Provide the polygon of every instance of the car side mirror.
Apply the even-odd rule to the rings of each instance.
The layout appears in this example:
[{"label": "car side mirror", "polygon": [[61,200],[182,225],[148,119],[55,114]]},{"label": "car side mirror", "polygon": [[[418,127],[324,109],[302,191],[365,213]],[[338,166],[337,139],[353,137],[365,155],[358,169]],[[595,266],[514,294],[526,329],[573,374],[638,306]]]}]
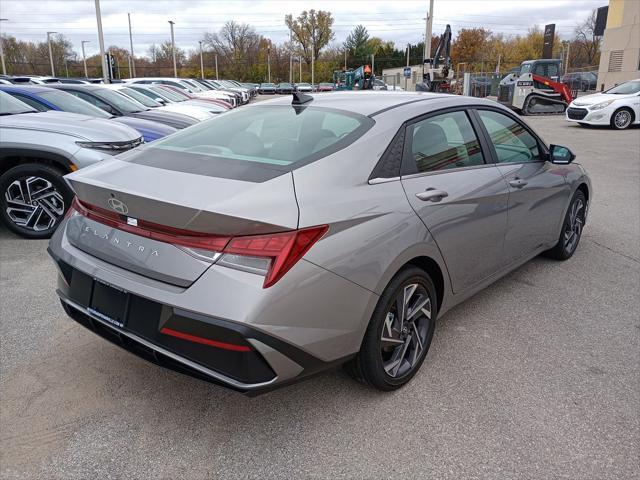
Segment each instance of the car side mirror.
[{"label": "car side mirror", "polygon": [[575,155],[569,148],[559,145],[554,145],[550,145],[550,150],[549,157],[551,162],[555,164],[569,164],[575,159]]},{"label": "car side mirror", "polygon": [[163,105],[166,105],[167,102],[163,99],[159,97],[157,97],[156,96],[155,101]]}]

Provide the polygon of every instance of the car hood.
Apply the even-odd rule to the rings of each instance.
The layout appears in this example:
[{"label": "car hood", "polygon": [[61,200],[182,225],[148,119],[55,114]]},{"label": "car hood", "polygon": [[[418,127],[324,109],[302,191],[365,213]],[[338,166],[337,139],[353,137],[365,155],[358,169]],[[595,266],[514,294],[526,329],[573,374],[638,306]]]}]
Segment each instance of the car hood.
[{"label": "car hood", "polygon": [[156,109],[151,109],[145,111],[137,112],[130,115],[134,117],[148,120],[162,123],[177,128],[185,128],[199,122],[198,120],[186,115],[179,113],[167,111],[160,111]]},{"label": "car hood", "polygon": [[167,125],[152,121],[139,118],[129,117],[122,117],[115,117],[113,120],[126,125],[139,131],[143,131],[155,134],[159,137],[162,137],[178,131],[176,129]]},{"label": "car hood", "polygon": [[578,106],[588,106],[593,105],[607,101],[612,100],[619,100],[629,98],[634,96],[636,94],[631,94],[627,95],[615,94],[598,93],[579,97],[573,101],[573,105]]},{"label": "car hood", "polygon": [[214,115],[207,111],[203,108],[199,108],[195,106],[191,105],[177,104],[169,104],[164,106],[155,108],[155,110],[165,112],[171,112],[183,114],[201,121],[211,118]]},{"label": "car hood", "polygon": [[135,140],[140,137],[140,133],[127,125],[116,123],[108,119],[104,119],[72,113],[52,110],[38,113],[29,113],[2,117],[0,124],[4,127],[23,128],[38,131],[45,131],[58,133],[96,142],[114,142]]}]

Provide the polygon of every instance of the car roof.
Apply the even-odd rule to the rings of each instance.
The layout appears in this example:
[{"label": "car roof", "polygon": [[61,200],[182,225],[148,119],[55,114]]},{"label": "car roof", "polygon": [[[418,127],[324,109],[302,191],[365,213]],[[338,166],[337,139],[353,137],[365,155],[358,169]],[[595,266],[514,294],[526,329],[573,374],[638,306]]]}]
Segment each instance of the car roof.
[{"label": "car roof", "polygon": [[54,89],[47,86],[39,85],[0,85],[0,89],[8,92],[11,91],[19,93],[31,93],[33,94],[42,93],[54,90]]},{"label": "car roof", "polygon": [[[399,113],[410,107],[415,107],[424,113],[448,107],[482,105],[505,108],[495,101],[479,98],[456,95],[426,92],[368,91],[352,92],[334,92],[330,95],[324,94],[304,94],[312,97],[313,101],[303,105],[317,107],[332,108],[356,113],[366,116],[375,116],[387,111]],[[247,108],[257,108],[268,105],[291,105],[293,97],[287,96],[254,104]]]}]

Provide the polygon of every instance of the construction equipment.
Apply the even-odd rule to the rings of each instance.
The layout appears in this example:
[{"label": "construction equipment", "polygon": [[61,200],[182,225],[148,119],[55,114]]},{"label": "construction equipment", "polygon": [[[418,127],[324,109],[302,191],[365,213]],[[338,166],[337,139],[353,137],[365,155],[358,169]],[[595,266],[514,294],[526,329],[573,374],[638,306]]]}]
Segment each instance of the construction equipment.
[{"label": "construction equipment", "polygon": [[[440,38],[440,41],[432,58],[425,58],[423,65],[423,82],[416,84],[416,91],[428,91],[432,92],[449,91],[450,82],[453,77],[453,71],[451,68],[451,60],[450,56],[451,46],[451,37],[452,37],[450,25],[446,25],[445,31]],[[430,39],[425,40],[430,42]]]},{"label": "construction equipment", "polygon": [[338,70],[334,71],[333,80],[334,80],[335,90],[352,90],[354,89],[363,90],[373,89],[373,81],[375,78],[372,73],[371,65],[363,65],[355,69],[343,70]]},{"label": "construction equipment", "polygon": [[498,102],[524,115],[538,115],[563,114],[573,99],[571,92],[568,86],[560,82],[561,62],[557,59],[542,59],[540,60],[530,60],[522,62],[518,72],[511,73],[500,81],[498,91]]}]

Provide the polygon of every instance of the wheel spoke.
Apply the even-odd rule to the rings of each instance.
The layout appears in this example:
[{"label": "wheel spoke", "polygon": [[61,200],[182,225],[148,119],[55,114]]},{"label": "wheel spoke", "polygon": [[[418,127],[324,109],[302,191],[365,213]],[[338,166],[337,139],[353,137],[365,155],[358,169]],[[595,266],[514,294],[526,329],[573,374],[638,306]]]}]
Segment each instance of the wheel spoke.
[{"label": "wheel spoke", "polygon": [[412,320],[417,313],[421,312],[426,305],[430,303],[430,300],[428,296],[422,296],[424,297],[419,297],[415,304],[414,305],[409,311],[407,315],[407,320]]}]

